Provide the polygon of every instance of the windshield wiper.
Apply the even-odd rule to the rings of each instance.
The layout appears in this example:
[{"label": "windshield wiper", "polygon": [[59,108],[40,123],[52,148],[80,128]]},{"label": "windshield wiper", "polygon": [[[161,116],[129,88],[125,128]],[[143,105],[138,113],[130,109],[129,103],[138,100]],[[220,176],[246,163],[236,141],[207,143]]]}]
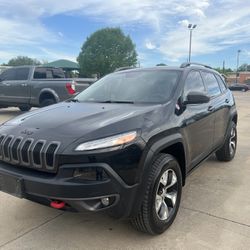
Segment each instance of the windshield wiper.
[{"label": "windshield wiper", "polygon": [[134,102],[132,101],[119,101],[107,100],[105,101],[101,101],[98,103],[119,103],[130,104],[134,104]]}]

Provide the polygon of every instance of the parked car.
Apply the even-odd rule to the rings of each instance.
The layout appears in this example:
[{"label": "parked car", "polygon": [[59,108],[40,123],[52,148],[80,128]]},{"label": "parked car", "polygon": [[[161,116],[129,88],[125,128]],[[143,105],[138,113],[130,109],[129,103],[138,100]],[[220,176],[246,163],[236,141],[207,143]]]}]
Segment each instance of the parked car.
[{"label": "parked car", "polygon": [[15,106],[13,107],[19,107],[21,111],[27,111],[31,109],[31,107],[44,107],[70,98],[88,87],[96,79],[71,79],[65,78],[63,70],[59,68],[28,66],[23,66],[19,67],[15,67],[5,70],[0,76],[0,108]]},{"label": "parked car", "polygon": [[233,83],[235,84],[229,85],[229,89],[233,91],[240,91],[245,92],[249,90],[249,88],[247,84]]},{"label": "parked car", "polygon": [[4,123],[0,128],[0,189],[9,194],[34,201],[59,209],[78,211],[106,212],[118,218],[128,217],[136,228],[153,235],[162,233],[171,225],[175,218],[181,201],[182,188],[185,184],[187,175],[202,162],[215,152],[219,161],[231,161],[235,156],[237,141],[237,113],[234,98],[219,73],[206,66],[185,63],[178,67],[159,67],[118,71],[102,78],[71,100],[24,114]]}]

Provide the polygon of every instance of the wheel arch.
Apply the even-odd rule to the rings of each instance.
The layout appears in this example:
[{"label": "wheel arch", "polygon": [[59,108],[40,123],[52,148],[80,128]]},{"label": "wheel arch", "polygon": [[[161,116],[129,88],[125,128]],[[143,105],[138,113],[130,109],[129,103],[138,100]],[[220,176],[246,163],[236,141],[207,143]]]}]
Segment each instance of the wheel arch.
[{"label": "wheel arch", "polygon": [[58,94],[55,91],[55,90],[48,88],[46,88],[42,90],[39,95],[39,103],[40,105],[42,101],[46,99],[50,99],[52,98],[57,102],[61,101],[59,99],[59,98]]}]

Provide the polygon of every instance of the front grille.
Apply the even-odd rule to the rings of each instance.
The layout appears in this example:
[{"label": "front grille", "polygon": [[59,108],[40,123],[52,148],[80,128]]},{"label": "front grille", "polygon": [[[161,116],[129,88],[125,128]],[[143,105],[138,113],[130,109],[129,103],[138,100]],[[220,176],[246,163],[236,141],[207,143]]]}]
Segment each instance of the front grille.
[{"label": "front grille", "polygon": [[55,141],[49,142],[45,140],[40,140],[36,141],[31,138],[25,139],[21,137],[15,137],[11,135],[8,136],[4,135],[0,135],[0,159],[5,162],[16,165],[32,168],[38,169],[42,171],[51,172],[56,172],[57,168],[58,157],[57,153],[60,146],[60,142]]}]

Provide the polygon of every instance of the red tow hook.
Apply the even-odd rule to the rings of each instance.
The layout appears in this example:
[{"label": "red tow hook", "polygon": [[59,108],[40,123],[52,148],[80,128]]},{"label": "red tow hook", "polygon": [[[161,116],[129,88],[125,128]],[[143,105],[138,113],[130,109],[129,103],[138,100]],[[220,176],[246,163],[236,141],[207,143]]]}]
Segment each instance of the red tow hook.
[{"label": "red tow hook", "polygon": [[51,201],[50,206],[53,208],[57,209],[61,209],[65,207],[65,202],[61,201]]}]

